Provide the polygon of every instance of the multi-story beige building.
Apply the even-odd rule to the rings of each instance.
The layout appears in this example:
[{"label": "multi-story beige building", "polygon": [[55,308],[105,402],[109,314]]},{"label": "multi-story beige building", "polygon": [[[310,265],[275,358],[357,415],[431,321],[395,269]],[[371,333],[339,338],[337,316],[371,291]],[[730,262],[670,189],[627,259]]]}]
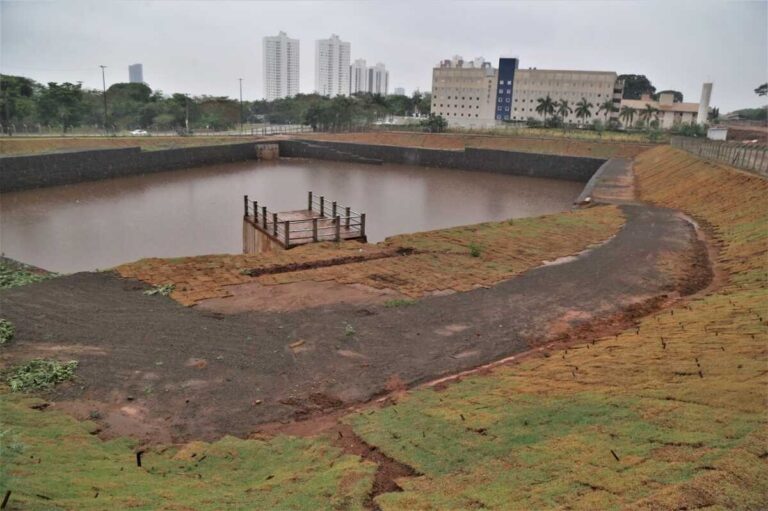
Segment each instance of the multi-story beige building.
[{"label": "multi-story beige building", "polygon": [[338,35],[334,34],[328,39],[316,40],[315,79],[315,91],[320,95],[333,97],[339,95],[346,96],[350,95],[350,58],[351,46],[349,42],[341,41]]},{"label": "multi-story beige building", "polygon": [[[564,122],[576,124],[588,123],[597,118],[607,123],[610,119],[617,120],[621,100],[622,88],[617,82],[617,72],[560,70],[518,69],[515,74],[512,99],[508,119],[515,121],[524,121],[530,118],[544,121],[544,115],[536,112],[539,98],[549,97],[556,102],[567,101],[572,112],[562,117]],[[576,117],[576,105],[584,99],[592,104],[590,117]],[[608,100],[612,103],[613,109],[600,109]]]},{"label": "multi-story beige building", "polygon": [[[573,111],[563,119],[571,123],[587,123],[597,118],[606,121],[618,118],[622,89],[615,72],[523,69],[517,69],[518,62],[517,58],[500,58],[498,70],[480,57],[468,62],[457,56],[450,60],[445,60],[433,69],[431,113],[442,116],[452,125],[468,127],[484,127],[506,121],[525,121],[530,118],[544,120],[544,115],[536,112],[539,98],[549,97],[555,102],[567,101]],[[592,104],[590,117],[577,119],[575,111],[577,103],[583,99]],[[612,110],[598,110],[607,100],[613,104]]]},{"label": "multi-story beige building", "polygon": [[496,102],[496,90],[497,70],[493,68],[490,62],[486,62],[480,58],[465,63],[462,58],[458,56],[451,60],[444,60],[433,70],[432,87],[431,113],[444,117],[450,124],[471,127],[480,127],[494,122],[494,110]]},{"label": "multi-story beige building", "polygon": [[[650,95],[645,94],[639,100],[625,99],[621,101],[621,108],[626,107],[633,110],[634,115],[630,118],[625,116],[622,120],[622,124],[647,123],[658,120],[660,128],[669,129],[682,124],[706,124],[712,88],[712,83],[703,83],[701,98],[699,103],[674,102],[674,93],[670,92],[661,93],[657,101],[652,99]],[[642,112],[646,111],[651,106],[650,118],[643,116]]]}]

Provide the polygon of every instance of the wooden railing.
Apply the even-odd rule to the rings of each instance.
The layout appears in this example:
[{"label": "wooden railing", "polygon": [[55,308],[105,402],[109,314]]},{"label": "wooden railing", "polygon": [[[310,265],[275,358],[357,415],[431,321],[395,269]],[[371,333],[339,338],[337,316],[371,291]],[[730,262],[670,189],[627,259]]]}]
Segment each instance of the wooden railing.
[{"label": "wooden railing", "polygon": [[736,142],[716,141],[683,137],[671,137],[672,146],[686,151],[699,157],[721,162],[768,177],[768,146],[747,146]]},{"label": "wooden railing", "polygon": [[244,196],[244,218],[255,227],[282,245],[286,248],[311,242],[326,241],[340,241],[344,239],[365,239],[365,230],[366,214],[354,211],[349,207],[338,205],[336,201],[331,202],[327,201],[324,196],[315,197],[312,191],[308,192],[307,213],[306,218],[292,219],[281,218],[279,213],[271,211],[265,206],[260,206],[258,201],[250,201],[247,195]]}]

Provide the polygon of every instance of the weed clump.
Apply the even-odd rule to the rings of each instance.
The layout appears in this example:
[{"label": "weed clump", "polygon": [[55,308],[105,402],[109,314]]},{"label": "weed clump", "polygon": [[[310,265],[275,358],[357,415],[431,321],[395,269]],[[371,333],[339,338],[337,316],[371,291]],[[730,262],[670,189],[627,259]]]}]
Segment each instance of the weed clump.
[{"label": "weed clump", "polygon": [[156,295],[158,294],[164,296],[168,296],[172,293],[175,288],[175,284],[164,284],[162,285],[158,285],[152,288],[145,291],[144,292],[145,295],[150,296]]},{"label": "weed clump", "polygon": [[13,324],[9,321],[5,319],[0,319],[0,345],[5,344],[10,341],[11,341],[14,336],[15,332],[15,328]]},{"label": "weed clump", "polygon": [[470,256],[475,257],[479,257],[481,254],[481,250],[480,246],[475,243],[471,243],[470,242],[469,247]]},{"label": "weed clump", "polygon": [[56,274],[50,273],[48,274],[31,271],[28,266],[18,263],[12,263],[0,258],[0,289],[4,289],[17,287],[42,281],[56,276]]},{"label": "weed clump", "polygon": [[417,300],[409,299],[392,299],[384,302],[384,306],[388,308],[393,308],[398,307],[409,306],[415,304]]},{"label": "weed clump", "polygon": [[17,392],[27,392],[37,390],[47,390],[59,383],[72,379],[78,363],[77,361],[60,362],[55,360],[45,359],[34,359],[11,370],[5,379],[12,391]]}]

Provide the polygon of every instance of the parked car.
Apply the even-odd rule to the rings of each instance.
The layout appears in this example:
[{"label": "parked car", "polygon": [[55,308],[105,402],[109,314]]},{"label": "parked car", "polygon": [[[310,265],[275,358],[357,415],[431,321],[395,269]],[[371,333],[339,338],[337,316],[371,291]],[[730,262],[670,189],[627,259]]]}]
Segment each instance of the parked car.
[{"label": "parked car", "polygon": [[148,134],[149,133],[145,130],[141,129],[131,130],[130,134],[134,136],[147,136]]}]

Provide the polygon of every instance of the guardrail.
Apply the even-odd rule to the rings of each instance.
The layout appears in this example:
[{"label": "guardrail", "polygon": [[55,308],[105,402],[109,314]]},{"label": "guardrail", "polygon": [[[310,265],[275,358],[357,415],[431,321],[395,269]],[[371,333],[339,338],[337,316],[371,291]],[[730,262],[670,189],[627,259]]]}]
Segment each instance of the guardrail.
[{"label": "guardrail", "polygon": [[756,173],[768,178],[768,147],[762,145],[756,146],[747,146],[734,142],[705,140],[685,137],[672,137],[670,142],[672,146],[686,151],[699,157],[724,163],[742,169]]}]

